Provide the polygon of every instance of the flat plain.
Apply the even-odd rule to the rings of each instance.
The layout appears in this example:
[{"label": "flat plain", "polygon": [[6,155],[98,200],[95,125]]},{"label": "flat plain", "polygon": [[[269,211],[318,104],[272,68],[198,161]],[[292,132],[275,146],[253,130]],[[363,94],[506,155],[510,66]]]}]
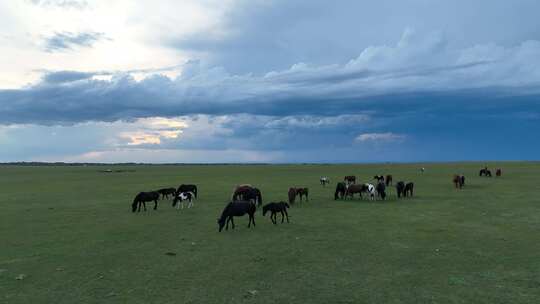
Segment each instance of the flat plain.
[{"label": "flat plain", "polygon": [[[99,172],[109,167],[95,166],[64,166],[50,167],[0,166],[0,303],[538,303],[540,296],[540,163],[526,162],[486,163],[494,173],[497,167],[503,168],[503,177],[478,177],[478,171],[485,163],[330,165],[223,165],[111,166],[112,173]],[[216,220],[230,197],[233,187],[242,183],[251,183],[261,189],[264,202],[286,200],[289,186],[310,187],[310,201],[292,205],[290,223],[274,225],[257,210],[255,228],[247,229],[247,217],[236,219],[236,229],[218,233]],[[415,197],[397,200],[395,188],[390,187],[387,201],[351,200],[333,200],[335,185],[346,175],[356,175],[361,182],[372,182],[375,174],[392,174],[395,182],[402,180],[415,182]],[[198,184],[200,195],[193,209],[173,210],[170,201],[160,201],[157,212],[148,207],[148,212],[132,213],[129,207],[136,193],[166,187],[175,187],[183,183]],[[466,175],[466,188],[457,191],[450,180],[456,172]],[[331,184],[325,187],[319,185],[319,176],[330,176]]]}]

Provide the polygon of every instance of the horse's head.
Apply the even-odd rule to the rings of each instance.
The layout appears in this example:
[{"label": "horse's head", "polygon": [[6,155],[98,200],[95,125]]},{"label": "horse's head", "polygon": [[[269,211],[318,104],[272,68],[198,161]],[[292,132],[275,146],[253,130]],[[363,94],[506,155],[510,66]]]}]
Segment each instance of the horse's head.
[{"label": "horse's head", "polygon": [[136,212],[137,207],[137,203],[139,202],[135,201],[132,203],[132,212]]},{"label": "horse's head", "polygon": [[218,230],[220,233],[225,225],[225,217],[221,217],[223,218],[218,218],[217,220],[218,226]]},{"label": "horse's head", "polygon": [[263,215],[264,217],[269,210],[269,205],[265,205],[264,207],[263,205]]}]

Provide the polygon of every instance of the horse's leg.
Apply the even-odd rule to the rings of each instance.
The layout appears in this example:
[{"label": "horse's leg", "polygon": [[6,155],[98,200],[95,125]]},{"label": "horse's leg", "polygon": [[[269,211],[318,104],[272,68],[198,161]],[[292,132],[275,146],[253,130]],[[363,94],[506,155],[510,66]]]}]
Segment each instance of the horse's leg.
[{"label": "horse's leg", "polygon": [[144,211],[147,211],[146,206],[146,202],[143,201],[142,204],[143,202]]},{"label": "horse's leg", "polygon": [[284,212],[286,216],[287,221],[289,224],[289,218],[287,210],[285,208]]},{"label": "horse's leg", "polygon": [[158,202],[157,199],[153,201],[155,202],[154,210],[158,210],[157,209]]},{"label": "horse's leg", "polygon": [[283,210],[279,211],[281,212],[282,219],[281,223],[284,223],[284,211]]},{"label": "horse's leg", "polygon": [[230,216],[231,223],[232,225],[232,229],[235,229],[234,218],[233,216]]}]

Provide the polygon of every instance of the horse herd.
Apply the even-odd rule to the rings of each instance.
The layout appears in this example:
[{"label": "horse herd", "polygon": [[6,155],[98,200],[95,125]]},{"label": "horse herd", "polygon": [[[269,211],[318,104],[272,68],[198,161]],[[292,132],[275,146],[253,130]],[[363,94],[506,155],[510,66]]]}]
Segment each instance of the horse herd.
[{"label": "horse herd", "polygon": [[[217,221],[220,233],[224,227],[227,231],[230,223],[235,229],[234,217],[243,216],[247,214],[249,218],[248,227],[255,226],[255,215],[257,208],[262,206],[262,215],[270,214],[270,219],[273,224],[277,224],[277,215],[281,213],[281,223],[284,223],[285,219],[289,222],[289,215],[287,209],[296,202],[297,197],[308,202],[309,188],[290,187],[288,191],[288,203],[283,201],[269,203],[263,206],[262,192],[257,188],[249,184],[243,184],[234,187],[230,200],[225,207]],[[387,196],[386,189],[393,184],[393,175],[374,175],[375,184],[365,183],[356,184],[357,178],[353,174],[343,177],[343,182],[337,182],[333,199],[353,199],[356,193],[361,198],[365,195],[371,200],[379,199],[385,200]],[[137,193],[132,204],[132,212],[140,212],[142,207],[146,212],[146,202],[154,202],[154,210],[157,210],[158,202],[162,199],[168,199],[172,196],[172,207],[184,209],[184,202],[188,203],[187,208],[192,208],[194,200],[198,197],[198,190],[196,185],[190,184],[183,184],[176,188],[165,188],[154,191]],[[414,182],[398,181],[395,185],[398,198],[412,197],[414,190]],[[452,180],[456,188],[462,189],[465,184],[465,178],[463,174],[453,176]],[[479,176],[491,177],[491,173],[486,167],[480,170]],[[320,180],[320,184],[325,187],[331,180],[324,175]],[[502,176],[502,169],[497,169],[496,176]],[[424,167],[420,170],[424,173]]]},{"label": "horse herd", "polygon": [[[385,200],[387,196],[386,192],[386,188],[393,184],[393,175],[388,175],[384,176],[380,175],[376,175],[372,178],[377,181],[376,185],[369,183],[356,184],[357,176],[344,176],[344,181],[337,183],[334,198],[335,200],[340,199],[354,198],[354,194],[358,194],[360,198],[363,198],[362,194],[366,194],[372,201],[378,198]],[[414,182],[409,182],[400,181],[396,183],[396,191],[398,198],[410,196],[413,197],[414,187]]]}]

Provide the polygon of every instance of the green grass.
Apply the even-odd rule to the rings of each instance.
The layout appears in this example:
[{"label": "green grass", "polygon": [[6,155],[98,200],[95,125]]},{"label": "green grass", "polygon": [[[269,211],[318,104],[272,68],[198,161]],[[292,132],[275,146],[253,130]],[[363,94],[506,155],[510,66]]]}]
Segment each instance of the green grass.
[{"label": "green grass", "polygon": [[[540,163],[514,163],[488,164],[492,169],[501,165],[504,174],[502,178],[479,178],[476,173],[483,163],[457,163],[453,164],[370,165],[185,166],[136,166],[136,172],[99,174],[100,167],[0,167],[0,303],[537,303],[540,296]],[[262,189],[264,201],[285,200],[289,186],[305,186],[310,188],[310,202],[291,207],[291,223],[274,226],[257,212],[255,229],[247,229],[247,218],[236,219],[237,229],[218,233],[216,221],[234,185],[241,183],[252,183]],[[358,175],[361,181],[371,181],[372,175],[392,173],[395,180],[415,181],[416,198],[397,201],[393,187],[386,202],[352,201],[333,201],[333,190],[338,179],[350,174]],[[158,211],[135,214],[130,212],[130,203],[136,192],[181,184],[194,183],[199,186],[200,198],[192,209],[178,212],[167,201],[161,204]],[[454,190],[451,179],[453,173],[465,173],[467,186],[463,191]],[[333,183],[325,189],[317,183],[320,175],[329,175]],[[417,169],[422,166],[427,169],[423,175]],[[22,281],[14,279],[21,274],[26,275]]]}]

